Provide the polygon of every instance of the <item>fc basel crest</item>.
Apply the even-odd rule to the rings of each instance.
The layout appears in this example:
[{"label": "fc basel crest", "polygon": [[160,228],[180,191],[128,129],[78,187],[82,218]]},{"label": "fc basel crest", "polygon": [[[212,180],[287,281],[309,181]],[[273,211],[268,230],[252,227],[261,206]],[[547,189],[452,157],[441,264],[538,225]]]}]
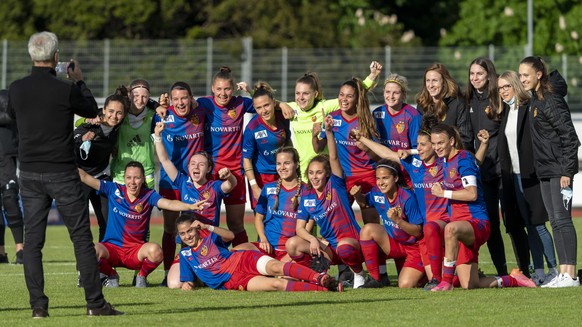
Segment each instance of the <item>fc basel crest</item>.
[{"label": "fc basel crest", "polygon": [[201,249],[200,252],[202,256],[206,256],[208,253],[208,248],[205,244]]},{"label": "fc basel crest", "polygon": [[205,200],[208,200],[210,197],[210,193],[207,189],[207,191],[205,191],[202,195]]},{"label": "fc basel crest", "polygon": [[332,195],[331,197],[331,192],[329,189],[326,195],[326,199],[327,201],[331,200]]},{"label": "fc basel crest", "polygon": [[228,114],[227,112],[228,116],[232,119],[235,119],[236,117],[236,113],[235,109],[232,109],[228,110]]},{"label": "fc basel crest", "polygon": [[456,174],[457,172],[455,168],[452,168],[449,173],[450,178],[453,178]]},{"label": "fc basel crest", "polygon": [[143,207],[142,203],[139,203],[135,205],[134,210],[139,213],[141,213],[142,209],[143,211]]},{"label": "fc basel crest", "polygon": [[405,123],[402,121],[400,121],[396,126],[397,132],[400,134],[404,131],[405,127]]},{"label": "fc basel crest", "polygon": [[538,107],[534,107],[533,116],[535,118],[536,118],[538,109],[536,108]]},{"label": "fc basel crest", "polygon": [[196,126],[200,124],[200,123],[199,119],[197,115],[192,115],[190,119],[190,121],[193,125],[197,125]]},{"label": "fc basel crest", "polygon": [[316,116],[312,116],[311,118],[312,122],[316,122],[317,119]]},{"label": "fc basel crest", "polygon": [[431,176],[435,177],[437,175],[438,171],[438,167],[434,166],[429,168],[429,172],[431,175]]}]

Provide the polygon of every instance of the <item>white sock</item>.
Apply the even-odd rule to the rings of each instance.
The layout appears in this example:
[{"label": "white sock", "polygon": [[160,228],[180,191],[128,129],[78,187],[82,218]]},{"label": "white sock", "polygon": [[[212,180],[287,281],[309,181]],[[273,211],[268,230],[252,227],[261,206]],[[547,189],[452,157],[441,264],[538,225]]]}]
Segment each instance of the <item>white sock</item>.
[{"label": "white sock", "polygon": [[355,289],[361,286],[365,283],[365,276],[366,276],[364,271],[363,271],[359,273],[354,273],[354,281],[353,288]]},{"label": "white sock", "polygon": [[379,273],[382,274],[386,274],[387,272],[387,268],[385,264],[383,265],[379,265]]}]

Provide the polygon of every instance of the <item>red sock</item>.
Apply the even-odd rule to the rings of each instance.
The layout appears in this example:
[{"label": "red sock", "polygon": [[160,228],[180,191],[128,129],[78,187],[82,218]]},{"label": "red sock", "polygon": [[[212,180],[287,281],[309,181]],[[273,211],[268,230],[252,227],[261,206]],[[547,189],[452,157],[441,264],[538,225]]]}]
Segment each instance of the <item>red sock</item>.
[{"label": "red sock", "polygon": [[443,268],[442,281],[445,281],[451,284],[453,284],[453,279],[456,267],[456,265],[450,266],[446,266],[446,264]]},{"label": "red sock", "polygon": [[518,285],[517,281],[514,277],[507,275],[503,275],[505,276],[499,276],[502,280],[502,286],[503,288],[508,287],[517,287]]},{"label": "red sock", "polygon": [[171,233],[164,232],[162,238],[162,247],[164,268],[165,272],[169,270],[174,260],[176,248],[175,234]]},{"label": "red sock", "polygon": [[104,258],[100,258],[98,262],[98,266],[99,272],[100,272],[108,276],[111,276],[116,274],[115,270],[114,270],[109,262]]},{"label": "red sock", "polygon": [[444,230],[441,230],[440,226],[435,222],[427,222],[424,226],[424,240],[427,251],[429,258],[429,263],[433,274],[433,278],[437,279],[439,282],[442,278],[443,245],[443,234]]},{"label": "red sock", "polygon": [[295,256],[291,256],[290,254],[290,258],[296,263],[302,265],[309,268],[312,260],[311,256],[309,256],[303,253],[299,254],[301,255]]},{"label": "red sock", "polygon": [[243,231],[236,233],[234,238],[232,241],[232,247],[234,247],[240,244],[248,242],[248,236],[245,229]]},{"label": "red sock", "polygon": [[290,292],[294,292],[315,291],[328,291],[328,289],[324,287],[317,285],[299,281],[296,281],[288,280],[287,285],[285,291]]},{"label": "red sock", "polygon": [[360,240],[360,243],[363,255],[364,256],[367,269],[371,277],[377,280],[380,280],[379,267],[379,252],[381,252],[377,243],[373,240]]},{"label": "red sock", "polygon": [[338,255],[344,263],[352,269],[354,273],[359,273],[364,270],[362,264],[364,259],[361,251],[348,244],[343,244],[338,246],[336,250]]},{"label": "red sock", "polygon": [[308,282],[312,282],[316,281],[319,274],[311,269],[299,264],[295,263],[288,262],[283,265],[283,271],[284,275]]},{"label": "red sock", "polygon": [[141,268],[138,274],[138,276],[147,276],[160,265],[161,262],[152,262],[147,258],[145,258],[142,262]]}]

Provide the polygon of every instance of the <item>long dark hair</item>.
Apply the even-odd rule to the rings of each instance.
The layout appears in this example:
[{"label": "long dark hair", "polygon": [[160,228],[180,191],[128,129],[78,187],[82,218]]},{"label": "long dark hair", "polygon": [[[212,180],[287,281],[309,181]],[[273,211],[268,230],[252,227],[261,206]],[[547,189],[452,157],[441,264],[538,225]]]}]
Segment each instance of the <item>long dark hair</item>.
[{"label": "long dark hair", "polygon": [[128,112],[130,108],[131,102],[129,98],[129,92],[126,86],[123,85],[119,85],[113,94],[107,97],[104,103],[104,110],[109,104],[109,103],[113,101],[121,103],[123,107],[124,117]]},{"label": "long dark hair", "polygon": [[[424,79],[422,88],[416,97],[416,102],[421,109],[423,114],[433,113],[441,122],[445,120],[448,107],[444,102],[444,98],[457,98],[461,96],[458,84],[450,74],[444,64],[440,63],[434,63],[427,67],[424,73]],[[442,81],[442,88],[437,101],[435,103],[426,86],[426,76],[429,71],[433,71],[441,75]]]},{"label": "long dark hair", "polygon": [[540,100],[544,100],[543,94],[544,92],[551,93],[553,89],[548,77],[547,66],[541,57],[530,56],[523,59],[519,64],[528,64],[533,68],[536,73],[541,71],[542,75],[539,81],[540,85],[539,89],[535,90],[537,96]]},{"label": "long dark hair", "polygon": [[398,182],[397,180],[396,185],[400,188],[409,188],[406,182],[399,163],[396,162],[388,159],[382,159],[376,163],[376,171],[380,168],[386,168],[390,173],[393,177],[398,177]]},{"label": "long dark hair", "polygon": [[[497,74],[494,65],[491,60],[485,57],[480,57],[473,60],[469,66],[476,65],[480,66],[486,71],[487,75],[487,83],[486,87],[488,91],[489,102],[488,104],[489,110],[486,110],[485,112],[488,118],[492,120],[500,120],[499,98],[499,94],[497,88]],[[470,74],[469,74],[467,86],[467,90],[466,95],[469,106],[476,91],[470,80]]]},{"label": "long dark hair", "polygon": [[346,86],[353,88],[355,92],[356,106],[356,112],[361,132],[363,136],[370,139],[378,137],[378,134],[375,121],[371,113],[370,109],[370,105],[366,90],[361,79],[355,77],[343,83],[341,87]]},{"label": "long dark hair", "polygon": [[[314,162],[318,162],[323,164],[325,172],[329,175],[331,176],[332,173],[331,168],[331,164],[330,164],[328,155],[324,154],[318,154],[310,160],[308,166],[307,166],[305,171],[305,175],[308,176],[309,166]],[[308,178],[308,182],[307,187],[309,188],[313,188]],[[327,184],[327,179],[326,182]]]},{"label": "long dark hair", "polygon": [[[291,155],[293,161],[296,165],[296,171],[295,171],[298,182],[297,189],[295,194],[292,200],[292,207],[293,211],[296,211],[299,203],[299,196],[300,196],[302,180],[301,179],[301,172],[300,168],[299,155],[297,151],[294,147],[290,146],[283,146],[276,151],[275,157],[282,153],[287,153]],[[281,189],[282,181],[281,177],[278,178],[276,189],[276,197],[275,202],[273,206],[274,210],[278,210],[279,198],[279,194]]]}]

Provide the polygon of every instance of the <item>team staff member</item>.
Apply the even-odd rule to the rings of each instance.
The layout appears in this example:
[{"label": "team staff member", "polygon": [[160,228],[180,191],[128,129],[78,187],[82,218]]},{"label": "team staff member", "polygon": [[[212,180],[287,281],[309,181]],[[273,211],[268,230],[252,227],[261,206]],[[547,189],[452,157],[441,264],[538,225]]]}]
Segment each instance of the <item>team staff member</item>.
[{"label": "team staff member", "polygon": [[565,88],[554,87],[550,84],[545,63],[538,57],[527,57],[522,60],[519,67],[519,75],[524,88],[532,93],[532,100],[528,112],[532,134],[533,150],[536,172],[540,182],[542,197],[551,224],[560,266],[560,274],[543,287],[571,287],[580,285],[579,279],[576,275],[577,251],[577,240],[576,231],[572,221],[571,211],[572,183],[574,175],[578,172],[578,158],[577,153],[580,143],[572,122],[569,108],[564,99],[566,92]]},{"label": "team staff member", "polygon": [[88,204],[83,198],[80,181],[75,162],[73,136],[73,120],[75,114],[86,117],[96,117],[98,110],[97,105],[90,91],[83,81],[83,76],[78,62],[72,61],[67,70],[68,76],[74,83],[58,80],[54,69],[59,60],[58,47],[58,40],[55,34],[48,32],[40,32],[31,36],[28,43],[28,50],[33,63],[31,75],[16,81],[10,86],[8,112],[16,121],[19,133],[20,185],[23,206],[26,246],[24,250],[24,273],[29,295],[33,318],[48,318],[48,298],[44,293],[44,280],[42,258],[42,249],[44,245],[48,214],[54,199],[73,242],[77,265],[85,291],[85,299],[87,303],[87,316],[124,314],[114,309],[104,298],[101,288],[89,220]]},{"label": "team staff member", "polygon": [[147,242],[151,213],[154,206],[159,208],[177,211],[202,209],[205,201],[199,201],[193,204],[188,204],[175,200],[164,199],[156,191],[143,187],[145,183],[144,169],[140,162],[130,162],[125,168],[124,185],[94,178],[79,168],[80,177],[83,183],[107,197],[111,205],[108,213],[109,219],[104,240],[95,245],[100,272],[105,275],[107,279],[104,284],[107,287],[119,287],[119,277],[112,267],[124,267],[134,270],[139,270],[134,287],[141,288],[147,287],[147,277],[162,261],[162,250],[158,244]]},{"label": "team staff member", "polygon": [[[206,115],[205,111],[201,109],[193,98],[190,86],[184,82],[175,82],[170,89],[170,96],[171,104],[163,118],[157,114],[153,120],[155,124],[163,122],[165,126],[161,134],[161,140],[175,168],[183,172],[187,171],[188,160],[195,153],[204,150],[204,124]],[[164,232],[162,238],[162,246],[164,254],[164,269],[167,274],[172,264],[176,249],[175,239],[176,235],[176,227],[175,222],[180,213],[170,210],[163,210],[164,222]],[[173,184],[173,180],[163,165],[160,170],[159,192],[163,197],[173,200],[180,199],[179,189]],[[160,99],[167,98],[165,93]],[[166,99],[160,102],[167,103]]]},{"label": "team staff member", "polygon": [[244,84],[235,85],[230,67],[221,67],[220,71],[213,77],[212,89],[213,95],[199,98],[198,102],[202,110],[206,111],[206,130],[208,134],[205,138],[205,149],[211,156],[215,166],[212,172],[215,178],[218,179],[219,171],[223,168],[228,168],[237,180],[236,186],[231,192],[229,197],[225,199],[227,226],[235,235],[233,246],[248,242],[248,237],[244,225],[244,217],[246,198],[246,193],[243,169],[241,168],[242,154],[244,113],[256,113],[252,99],[240,96],[233,96],[234,88],[242,89]]},{"label": "team staff member", "polygon": [[[453,289],[453,278],[456,271],[461,287],[465,289],[497,287],[536,287],[535,283],[517,269],[512,270],[511,276],[507,275],[480,278],[478,274],[478,261],[479,249],[487,240],[490,233],[489,222],[483,197],[483,189],[481,185],[480,172],[477,166],[475,156],[464,150],[459,150],[455,147],[461,142],[460,137],[453,127],[443,124],[438,124],[431,129],[431,141],[437,155],[444,160],[442,172],[444,176],[443,184],[434,184],[431,189],[431,193],[436,196],[449,199],[448,209],[451,221],[445,228],[445,256],[443,262],[443,276],[441,282],[430,291],[449,291]],[[480,131],[480,137],[483,132],[486,137],[481,140],[488,142],[489,136],[487,132]],[[479,156],[484,156],[483,151]]]},{"label": "team staff member", "polygon": [[485,128],[488,132],[490,137],[488,150],[485,158],[480,167],[483,186],[483,192],[490,224],[491,232],[487,244],[493,262],[499,275],[507,275],[507,270],[504,245],[500,229],[500,215],[499,211],[500,191],[500,169],[497,151],[497,137],[499,130],[500,119],[499,96],[497,89],[497,75],[493,63],[487,58],[480,57],[473,60],[470,64],[466,95],[469,107],[469,112],[472,128],[475,138],[475,149],[479,148],[480,143],[477,137],[478,132]]},{"label": "team staff member", "polygon": [[0,195],[1,199],[0,206],[0,263],[9,263],[8,256],[4,248],[5,243],[4,240],[5,230],[4,219],[1,214],[4,213],[15,242],[16,264],[23,264],[23,245],[24,235],[23,220],[19,200],[19,191],[16,173],[17,158],[18,152],[18,134],[15,121],[9,116],[7,111],[8,103],[8,90],[0,90]]},{"label": "team staff member", "polygon": [[275,160],[275,153],[280,147],[291,144],[289,125],[289,121],[283,118],[282,112],[275,110],[276,102],[273,95],[273,90],[270,85],[264,82],[259,82],[255,85],[252,97],[253,101],[253,105],[257,113],[248,123],[243,134],[243,146],[242,151],[244,172],[249,182],[249,190],[252,208],[254,211],[262,189],[265,184],[276,181],[278,178]]}]

